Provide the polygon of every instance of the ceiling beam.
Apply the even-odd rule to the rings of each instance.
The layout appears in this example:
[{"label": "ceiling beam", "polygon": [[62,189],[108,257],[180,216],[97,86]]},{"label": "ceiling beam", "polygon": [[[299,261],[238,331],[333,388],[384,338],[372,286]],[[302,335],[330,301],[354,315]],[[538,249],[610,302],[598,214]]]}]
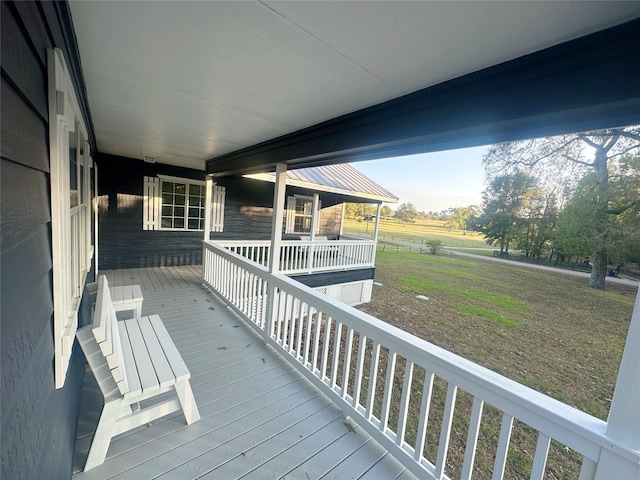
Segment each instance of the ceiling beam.
[{"label": "ceiling beam", "polygon": [[206,173],[222,175],[273,170],[276,163],[286,163],[289,169],[374,159],[468,147],[573,132],[640,124],[640,19],[568,42],[476,72],[364,109],[234,152],[206,161]]}]

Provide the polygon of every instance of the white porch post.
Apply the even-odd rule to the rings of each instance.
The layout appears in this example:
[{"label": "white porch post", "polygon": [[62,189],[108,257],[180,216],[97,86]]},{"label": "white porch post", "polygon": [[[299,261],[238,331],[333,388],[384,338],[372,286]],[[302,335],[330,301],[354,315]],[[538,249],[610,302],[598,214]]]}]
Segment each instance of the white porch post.
[{"label": "white porch post", "polygon": [[286,184],[286,164],[276,164],[276,179],[274,189],[273,212],[271,238],[270,254],[268,266],[270,273],[277,273],[279,270],[280,254],[282,238],[282,226],[284,213]]},{"label": "white porch post", "polygon": [[340,221],[340,229],[339,234],[341,238],[343,235],[344,224],[344,220],[346,208],[346,202],[343,202],[342,205],[342,211]]},{"label": "white porch post", "polygon": [[[268,260],[268,268],[270,273],[277,273],[279,270],[282,235],[286,187],[286,164],[277,164],[276,167],[274,193],[272,226],[270,252]],[[267,312],[267,316],[264,328],[264,340],[266,344],[273,333],[274,326],[278,318],[278,308],[276,304],[276,299],[277,293],[275,287],[268,285]]]},{"label": "white porch post", "polygon": [[205,204],[204,235],[204,240],[207,241],[210,239],[211,223],[212,203],[213,187],[213,175],[207,175],[206,180]]},{"label": "white porch post", "polygon": [[603,448],[594,478],[603,480],[612,478],[621,479],[640,479],[640,288],[637,294],[623,355],[619,371],[607,424],[606,435],[626,450],[635,452],[635,460],[630,460],[624,455],[616,454],[612,450]]},{"label": "white porch post", "polygon": [[376,218],[373,238],[374,236],[374,241],[378,242],[379,229],[379,225],[381,213],[381,208],[382,204],[380,203],[378,204],[377,205],[376,214]]},{"label": "white porch post", "polygon": [[315,193],[313,197],[312,210],[312,215],[311,228],[310,237],[311,241],[314,241],[318,227],[319,219],[319,194]]},{"label": "white porch post", "polygon": [[310,274],[313,268],[314,250],[314,243],[318,226],[319,220],[319,194],[315,193],[313,197],[312,208],[312,219],[310,229],[310,243],[307,253],[307,269]]}]

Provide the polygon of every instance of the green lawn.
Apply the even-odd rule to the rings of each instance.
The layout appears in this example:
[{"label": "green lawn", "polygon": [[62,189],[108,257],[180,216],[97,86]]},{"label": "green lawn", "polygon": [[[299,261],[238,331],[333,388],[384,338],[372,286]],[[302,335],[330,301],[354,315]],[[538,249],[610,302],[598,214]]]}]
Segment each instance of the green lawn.
[{"label": "green lawn", "polygon": [[[487,247],[484,237],[474,232],[469,232],[465,233],[459,230],[450,230],[440,221],[432,221],[420,220],[412,224],[403,224],[390,220],[381,219],[379,233],[380,240],[396,240],[417,243],[422,243],[427,240],[434,239],[438,239],[443,241],[444,246],[473,248],[478,247]],[[359,219],[346,218],[344,224],[344,232],[362,235],[373,235],[374,225],[373,221],[369,222]]]},{"label": "green lawn", "polygon": [[[372,302],[358,308],[379,318],[510,378],[602,419],[607,417],[635,298],[635,287],[608,283],[606,291],[588,289],[584,278],[534,270],[477,259],[403,251],[397,252],[387,247],[384,251],[378,249],[376,260],[376,280],[384,285],[374,288]],[[529,429],[516,421],[513,444],[509,453],[507,478],[528,478],[530,453],[535,449],[536,435]],[[489,476],[501,415],[487,406],[481,433],[477,478]],[[577,478],[579,456],[554,442],[549,457],[548,478]],[[459,476],[468,422],[463,415],[456,417],[450,449],[450,476]],[[469,412],[471,397],[462,391],[456,403],[457,412]],[[434,457],[439,428],[434,427],[427,445],[428,457]],[[437,394],[434,405],[436,411],[446,390],[446,383],[440,379],[436,384]],[[433,425],[438,425],[440,413],[434,412]],[[429,300],[416,300],[416,295],[427,296]]]}]

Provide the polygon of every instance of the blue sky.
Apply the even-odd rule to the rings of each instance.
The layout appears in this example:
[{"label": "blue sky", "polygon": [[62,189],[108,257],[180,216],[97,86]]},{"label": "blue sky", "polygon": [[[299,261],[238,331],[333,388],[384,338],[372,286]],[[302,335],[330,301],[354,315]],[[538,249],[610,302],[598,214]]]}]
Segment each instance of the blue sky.
[{"label": "blue sky", "polygon": [[398,204],[390,205],[393,210],[403,203],[412,203],[420,211],[441,211],[451,207],[461,207],[481,203],[481,193],[484,188],[484,171],[482,165],[482,156],[489,147],[484,146],[473,148],[399,157],[363,162],[353,163],[356,168],[395,195],[400,198]]}]

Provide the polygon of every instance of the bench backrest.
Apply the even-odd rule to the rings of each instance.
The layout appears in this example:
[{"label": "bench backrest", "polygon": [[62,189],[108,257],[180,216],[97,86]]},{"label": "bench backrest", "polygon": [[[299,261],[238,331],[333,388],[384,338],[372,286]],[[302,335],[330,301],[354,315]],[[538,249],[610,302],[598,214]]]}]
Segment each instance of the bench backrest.
[{"label": "bench backrest", "polygon": [[98,288],[92,330],[94,336],[106,360],[112,375],[121,393],[124,394],[129,391],[119,328],[115,310],[112,301],[106,276],[100,275],[98,279]]}]

